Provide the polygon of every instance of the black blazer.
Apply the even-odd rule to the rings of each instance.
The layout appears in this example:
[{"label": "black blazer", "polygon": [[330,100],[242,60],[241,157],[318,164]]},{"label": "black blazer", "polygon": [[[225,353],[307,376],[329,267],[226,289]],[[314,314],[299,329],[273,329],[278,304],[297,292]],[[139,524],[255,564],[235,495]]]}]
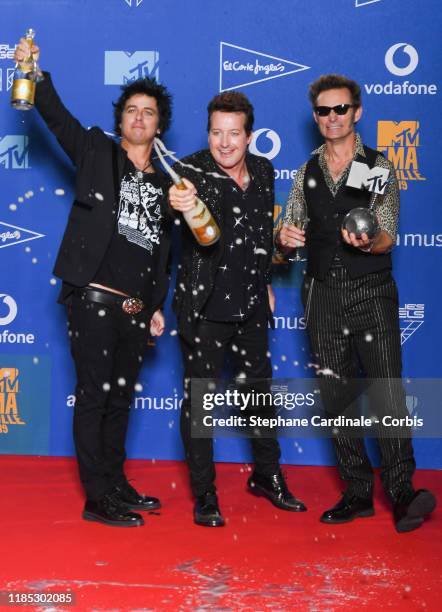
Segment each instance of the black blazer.
[{"label": "black blazer", "polygon": [[[119,197],[118,191],[124,167],[126,152],[96,126],[86,130],[64,106],[54,87],[49,73],[44,73],[44,80],[37,84],[35,106],[63,149],[76,167],[75,197],[54,268],[54,274],[70,286],[83,287],[93,280],[104,257],[114,231]],[[168,208],[166,196],[162,203],[164,221],[160,230],[160,245],[157,277],[154,284],[150,306],[152,312],[162,304],[167,293],[168,283],[167,265],[170,246],[170,236],[172,220]],[[168,181],[162,172],[156,171],[164,183],[163,190],[167,195]]]},{"label": "black blazer", "polygon": [[[213,289],[217,271],[225,247],[223,235],[226,214],[229,209],[225,200],[226,196],[223,187],[223,179],[216,178],[212,173],[219,174],[220,170],[208,149],[193,154],[181,160],[183,164],[199,168],[204,172],[197,172],[179,163],[173,165],[178,174],[187,178],[197,187],[198,194],[211,211],[221,230],[221,236],[218,242],[208,247],[198,244],[184,221],[181,222],[182,234],[181,257],[173,303],[173,310],[177,314],[179,334],[190,343],[194,342],[195,331],[199,316]],[[265,206],[267,211],[265,233],[267,244],[266,253],[258,256],[257,271],[260,287],[263,292],[271,281],[271,272],[273,243],[274,176],[273,166],[267,159],[247,153],[246,160],[247,166],[259,188],[263,190]],[[269,321],[273,326],[273,319],[268,302],[267,291],[265,291],[266,307]]]}]

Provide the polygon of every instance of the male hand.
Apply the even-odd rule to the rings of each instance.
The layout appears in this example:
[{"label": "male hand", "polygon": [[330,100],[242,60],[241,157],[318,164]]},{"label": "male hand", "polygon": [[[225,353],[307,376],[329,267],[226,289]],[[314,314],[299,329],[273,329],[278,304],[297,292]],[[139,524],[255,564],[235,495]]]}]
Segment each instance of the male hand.
[{"label": "male hand", "polygon": [[178,189],[174,184],[169,190],[169,200],[171,205],[173,209],[182,212],[187,212],[193,209],[196,205],[196,188],[191,182],[184,178],[183,181],[188,189]]},{"label": "male hand", "polygon": [[32,53],[34,60],[38,61],[40,53],[39,47],[34,44],[31,47],[25,38],[21,38],[15,50],[14,56],[14,60],[18,63],[22,63],[28,59]]},{"label": "male hand", "polygon": [[305,230],[299,230],[296,226],[292,224],[288,224],[284,223],[279,233],[278,241],[281,246],[288,249],[295,248],[303,247],[305,244]]},{"label": "male hand", "polygon": [[369,238],[365,232],[361,234],[360,238],[357,238],[354,233],[350,233],[346,230],[342,228],[341,232],[343,240],[348,244],[363,251],[367,251],[371,250],[372,246],[373,246],[374,240]]},{"label": "male hand", "polygon": [[165,327],[165,319],[163,314],[161,310],[157,310],[152,316],[150,323],[150,332],[151,336],[160,336],[163,334]]}]

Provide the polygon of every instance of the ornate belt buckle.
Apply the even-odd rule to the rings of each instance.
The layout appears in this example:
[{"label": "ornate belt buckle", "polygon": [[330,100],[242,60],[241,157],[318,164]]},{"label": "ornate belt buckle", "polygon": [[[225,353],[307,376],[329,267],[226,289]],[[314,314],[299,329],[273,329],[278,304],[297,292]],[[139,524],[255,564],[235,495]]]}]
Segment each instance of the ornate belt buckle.
[{"label": "ornate belt buckle", "polygon": [[137,314],[143,310],[144,306],[143,301],[137,298],[130,297],[125,299],[122,304],[122,309],[125,313],[130,315]]}]

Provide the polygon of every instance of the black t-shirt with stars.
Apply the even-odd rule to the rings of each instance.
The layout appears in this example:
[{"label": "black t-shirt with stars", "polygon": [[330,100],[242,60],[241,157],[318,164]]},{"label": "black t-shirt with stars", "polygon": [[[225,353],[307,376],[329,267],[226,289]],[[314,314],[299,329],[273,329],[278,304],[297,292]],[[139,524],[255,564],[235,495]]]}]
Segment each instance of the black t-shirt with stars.
[{"label": "black t-shirt with stars", "polygon": [[225,248],[216,275],[213,289],[202,314],[205,319],[214,321],[227,322],[240,322],[249,318],[261,300],[260,289],[263,284],[259,282],[257,261],[258,255],[266,246],[263,240],[266,213],[261,194],[252,178],[245,192],[240,188],[233,179],[229,178],[224,184],[225,196],[224,200],[229,208],[225,212],[225,221],[223,229]]}]

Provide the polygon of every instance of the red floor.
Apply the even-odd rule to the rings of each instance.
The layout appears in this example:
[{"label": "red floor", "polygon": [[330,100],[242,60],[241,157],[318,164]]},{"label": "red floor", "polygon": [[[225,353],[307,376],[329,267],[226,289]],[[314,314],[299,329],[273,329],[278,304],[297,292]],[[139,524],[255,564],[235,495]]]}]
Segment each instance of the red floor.
[{"label": "red floor", "polygon": [[[252,497],[244,489],[249,467],[237,464],[221,464],[218,468],[218,486],[221,508],[228,521],[226,528],[208,529],[192,525],[192,505],[187,486],[187,475],[183,464],[175,462],[128,461],[127,473],[138,490],[160,496],[164,508],[156,514],[146,515],[145,527],[130,529],[112,528],[81,520],[82,495],[77,482],[74,460],[58,458],[3,457],[1,486],[0,591],[73,591],[76,597],[74,610],[131,611],[151,610],[284,611],[385,610],[441,610],[441,525],[439,509],[418,531],[400,535],[395,532],[390,511],[381,492],[376,495],[376,515],[347,525],[327,526],[317,521],[321,512],[339,498],[339,486],[334,469],[317,467],[286,467],[291,488],[308,506],[308,512],[299,514],[280,511],[261,498]],[[415,479],[415,486],[431,488],[442,501],[442,472],[419,471]],[[7,607],[11,610],[67,610],[71,608]]]}]

